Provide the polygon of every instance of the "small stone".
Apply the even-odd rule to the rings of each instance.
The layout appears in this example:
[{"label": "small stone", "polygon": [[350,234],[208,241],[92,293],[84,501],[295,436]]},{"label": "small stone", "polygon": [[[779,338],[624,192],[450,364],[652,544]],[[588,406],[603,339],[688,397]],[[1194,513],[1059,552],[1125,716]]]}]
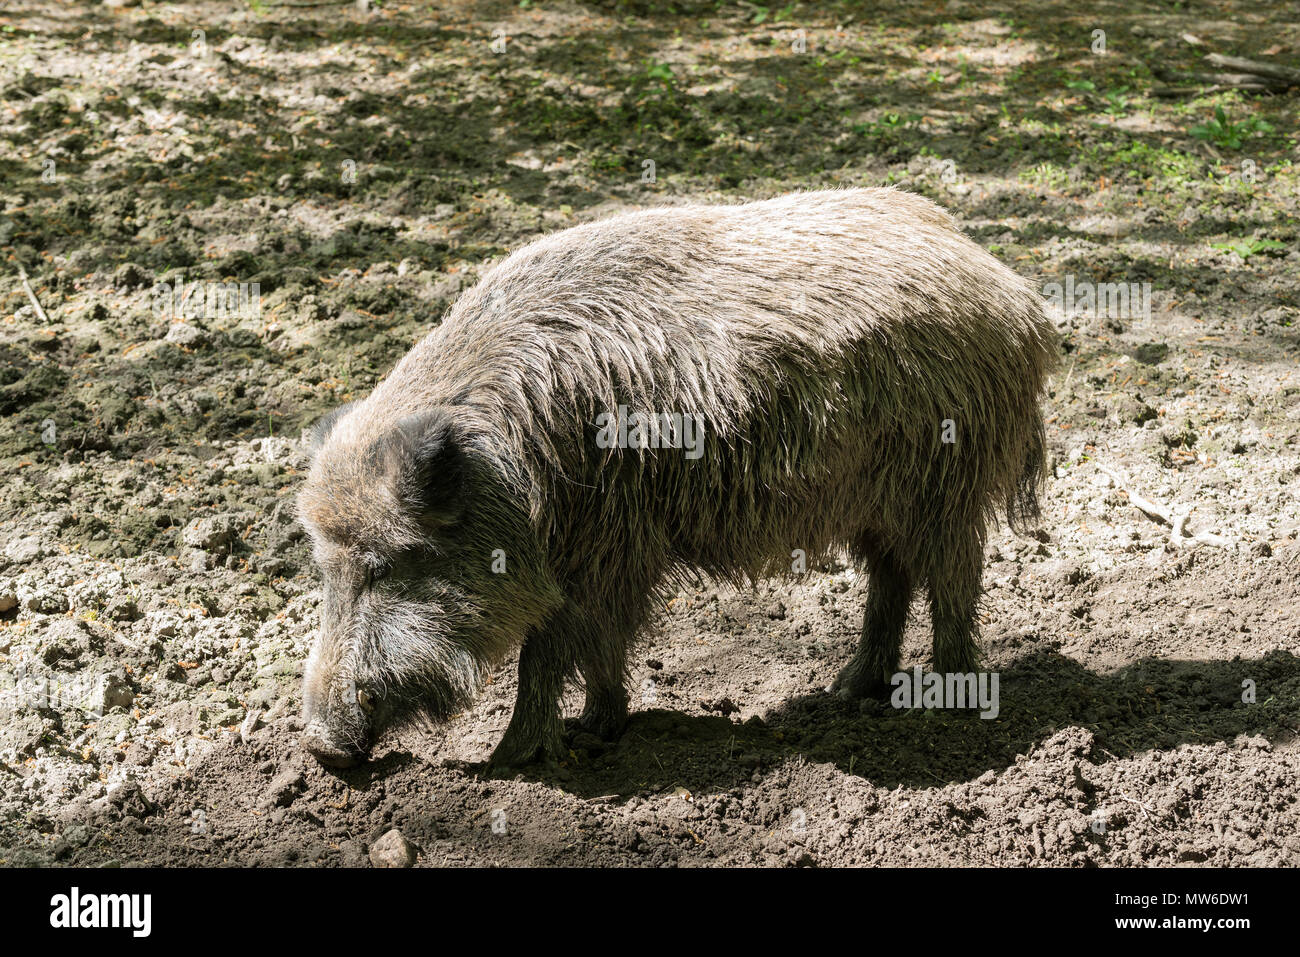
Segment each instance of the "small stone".
[{"label": "small stone", "polygon": [[106,798],[108,804],[121,810],[125,816],[144,819],[154,811],[154,804],[144,791],[143,787],[137,781],[128,780],[109,788]]},{"label": "small stone", "polygon": [[219,549],[233,541],[240,529],[238,521],[234,515],[222,514],[193,520],[182,532],[182,542],[192,548],[207,550]]},{"label": "small stone", "polygon": [[119,707],[129,709],[134,702],[134,692],[122,676],[115,674],[108,674],[100,680],[97,690],[93,710],[100,714],[106,714],[114,708]]},{"label": "small stone", "polygon": [[29,345],[34,351],[41,352],[52,352],[56,350],[60,344],[60,340],[57,333],[52,330],[44,330],[34,335],[29,341]]},{"label": "small stone", "polygon": [[267,792],[262,798],[261,803],[263,807],[288,807],[303,789],[305,785],[305,780],[302,772],[292,767],[283,771],[272,780]]},{"label": "small stone", "polygon": [[135,621],[139,616],[138,607],[134,598],[124,593],[119,593],[108,600],[104,609],[105,617],[115,621]]},{"label": "small stone", "polygon": [[207,342],[208,334],[199,328],[184,322],[176,322],[170,326],[164,338],[168,342],[187,348],[195,348]]},{"label": "small stone", "polygon": [[68,619],[60,619],[52,624],[43,637],[45,643],[41,653],[42,659],[46,664],[52,666],[61,660],[77,658],[79,654],[89,648],[89,639],[84,625],[79,621]]},{"label": "small stone", "polygon": [[367,855],[364,844],[357,840],[348,840],[340,843],[340,852],[342,867],[362,867],[366,862]]},{"label": "small stone", "polygon": [[701,703],[706,710],[722,714],[724,716],[739,712],[740,708],[728,697],[724,697],[711,701],[705,701]]},{"label": "small stone", "polygon": [[0,727],[0,746],[11,749],[19,755],[34,755],[44,738],[48,729],[40,716],[33,713],[20,713],[8,718],[3,727]]},{"label": "small stone", "polygon": [[416,850],[398,829],[391,829],[378,839],[369,849],[369,860],[374,867],[395,868],[405,868],[413,866],[416,860]]},{"label": "small stone", "polygon": [[266,710],[273,706],[279,698],[281,692],[276,682],[272,680],[258,684],[247,698],[248,705],[255,710]]},{"label": "small stone", "polygon": [[172,638],[176,635],[179,622],[175,616],[165,613],[152,613],[151,617],[151,634],[156,639]]},{"label": "small stone", "polygon": [[9,542],[4,549],[5,557],[15,564],[26,564],[39,559],[46,553],[37,536],[27,536]]},{"label": "small stone", "polygon": [[148,280],[146,273],[136,264],[127,262],[123,264],[115,271],[113,279],[116,288],[125,288],[128,292],[145,285]]},{"label": "small stone", "polygon": [[249,741],[252,735],[260,725],[262,714],[261,709],[254,709],[248,712],[248,713],[240,727],[239,733],[241,741],[245,743]]},{"label": "small stone", "polygon": [[1154,342],[1141,344],[1133,350],[1132,357],[1144,365],[1156,365],[1164,361],[1169,352],[1169,346],[1165,343]]}]

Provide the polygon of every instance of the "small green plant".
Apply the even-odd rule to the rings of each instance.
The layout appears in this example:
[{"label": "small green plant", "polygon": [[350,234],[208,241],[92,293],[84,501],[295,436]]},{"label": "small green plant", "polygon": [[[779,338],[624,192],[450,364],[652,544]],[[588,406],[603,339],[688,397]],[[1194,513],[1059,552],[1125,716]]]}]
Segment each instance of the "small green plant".
[{"label": "small green plant", "polygon": [[653,80],[658,80],[666,85],[672,86],[675,78],[672,70],[669,64],[652,60],[647,60],[645,74],[646,79]]},{"label": "small green plant", "polygon": [[920,118],[914,114],[902,114],[894,112],[886,112],[880,119],[876,121],[878,125],[886,128],[895,129],[908,125]]},{"label": "small green plant", "polygon": [[970,66],[966,56],[963,52],[962,54],[958,54],[957,62],[957,66],[959,73],[959,78],[956,85],[960,87],[967,83],[970,78]]},{"label": "small green plant", "polygon": [[1251,239],[1242,241],[1211,244],[1212,248],[1233,252],[1244,261],[1253,255],[1272,252],[1287,249],[1286,244],[1277,240],[1265,239]]},{"label": "small green plant", "polygon": [[852,124],[851,128],[854,133],[862,136],[871,142],[871,148],[887,155],[894,155],[903,150],[906,139],[905,130],[912,128],[922,117],[918,114],[905,114],[888,111],[872,122]]},{"label": "small green plant", "polygon": [[1129,109],[1129,99],[1130,87],[1125,85],[1103,92],[1099,91],[1095,83],[1090,79],[1066,80],[1065,87],[1083,94],[1085,99],[1095,102],[1098,96],[1104,101],[1103,110],[1106,114],[1119,117],[1126,115]]},{"label": "small green plant", "polygon": [[1216,107],[1214,118],[1206,123],[1192,127],[1189,132],[1196,138],[1210,141],[1223,148],[1236,150],[1241,148],[1249,137],[1259,134],[1265,134],[1273,131],[1273,126],[1259,117],[1251,116],[1239,122],[1232,121],[1226,114],[1222,107]]},{"label": "small green plant", "polygon": [[1127,94],[1129,87],[1122,86],[1103,94],[1107,104],[1104,108],[1105,113],[1117,117],[1126,115],[1129,101]]}]

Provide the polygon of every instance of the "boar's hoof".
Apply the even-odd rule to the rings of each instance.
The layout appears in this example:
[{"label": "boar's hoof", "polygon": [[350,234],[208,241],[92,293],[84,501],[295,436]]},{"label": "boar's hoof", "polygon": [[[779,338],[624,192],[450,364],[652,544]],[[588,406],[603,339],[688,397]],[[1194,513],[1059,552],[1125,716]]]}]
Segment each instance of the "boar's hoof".
[{"label": "boar's hoof", "polygon": [[555,757],[546,753],[544,749],[538,748],[529,754],[509,755],[502,755],[498,747],[489,760],[485,769],[485,776],[492,778],[509,778],[524,770],[555,766],[557,762]]},{"label": "boar's hoof", "polygon": [[870,677],[851,663],[842,670],[833,683],[827,690],[844,701],[851,702],[870,700],[888,700],[893,686],[881,678]]},{"label": "boar's hoof", "polygon": [[327,736],[319,726],[311,725],[303,732],[299,742],[302,748],[310,753],[324,766],[335,768],[348,768],[358,763],[360,755],[330,742]]},{"label": "boar's hoof", "polygon": [[511,734],[509,730],[493,752],[487,764],[486,772],[489,777],[508,777],[520,770],[539,763],[554,764],[566,753],[560,734],[547,735],[544,741],[528,740]]},{"label": "boar's hoof", "polygon": [[626,709],[620,712],[604,711],[584,711],[580,717],[566,722],[567,730],[573,733],[585,732],[595,736],[604,742],[615,742],[621,737],[628,720]]},{"label": "boar's hoof", "polygon": [[537,770],[558,767],[557,762],[553,759],[539,751],[534,757],[522,760],[497,758],[495,753],[488,761],[483,773],[485,777],[492,779],[506,779],[511,778],[526,770]]}]

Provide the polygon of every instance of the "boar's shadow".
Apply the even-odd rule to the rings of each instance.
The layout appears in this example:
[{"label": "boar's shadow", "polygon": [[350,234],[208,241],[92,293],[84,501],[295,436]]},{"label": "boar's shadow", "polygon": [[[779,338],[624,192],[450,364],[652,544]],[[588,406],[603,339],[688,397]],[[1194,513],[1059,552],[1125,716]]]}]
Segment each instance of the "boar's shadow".
[{"label": "boar's shadow", "polygon": [[[534,765],[514,773],[583,797],[623,798],[681,787],[698,794],[738,788],[792,760],[832,764],[881,788],[924,787],[972,781],[989,771],[1000,772],[1062,728],[1083,727],[1094,735],[1089,759],[1097,763],[1151,749],[1170,749],[1184,743],[1231,742],[1241,735],[1262,735],[1271,741],[1295,733],[1295,702],[1300,699],[1300,657],[1279,650],[1252,660],[1209,661],[1145,658],[1110,673],[1098,673],[1055,651],[1037,650],[1000,669],[1000,708],[996,720],[981,719],[975,710],[897,710],[887,702],[846,703],[824,691],[791,699],[767,715],[742,721],[656,709],[633,712],[619,740],[596,745],[589,737],[569,733],[570,755],[562,765]],[[1255,704],[1244,703],[1245,681],[1254,681]],[[487,771],[486,765],[468,765],[467,770]]]}]

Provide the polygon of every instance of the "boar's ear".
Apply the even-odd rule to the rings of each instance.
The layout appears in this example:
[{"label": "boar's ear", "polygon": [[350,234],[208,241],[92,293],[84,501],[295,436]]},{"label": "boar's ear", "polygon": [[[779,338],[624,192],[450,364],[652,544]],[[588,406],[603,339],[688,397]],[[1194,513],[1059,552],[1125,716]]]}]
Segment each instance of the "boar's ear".
[{"label": "boar's ear", "polygon": [[422,522],[429,525],[445,524],[455,520],[462,509],[468,461],[462,436],[448,413],[442,409],[434,409],[402,418],[383,440],[388,446],[392,464],[396,467],[395,476],[399,498],[417,512]]},{"label": "boar's ear", "polygon": [[310,458],[314,460],[320,450],[339,421],[359,404],[359,400],[350,402],[331,411],[317,421],[311,428],[307,441],[307,450]]}]

